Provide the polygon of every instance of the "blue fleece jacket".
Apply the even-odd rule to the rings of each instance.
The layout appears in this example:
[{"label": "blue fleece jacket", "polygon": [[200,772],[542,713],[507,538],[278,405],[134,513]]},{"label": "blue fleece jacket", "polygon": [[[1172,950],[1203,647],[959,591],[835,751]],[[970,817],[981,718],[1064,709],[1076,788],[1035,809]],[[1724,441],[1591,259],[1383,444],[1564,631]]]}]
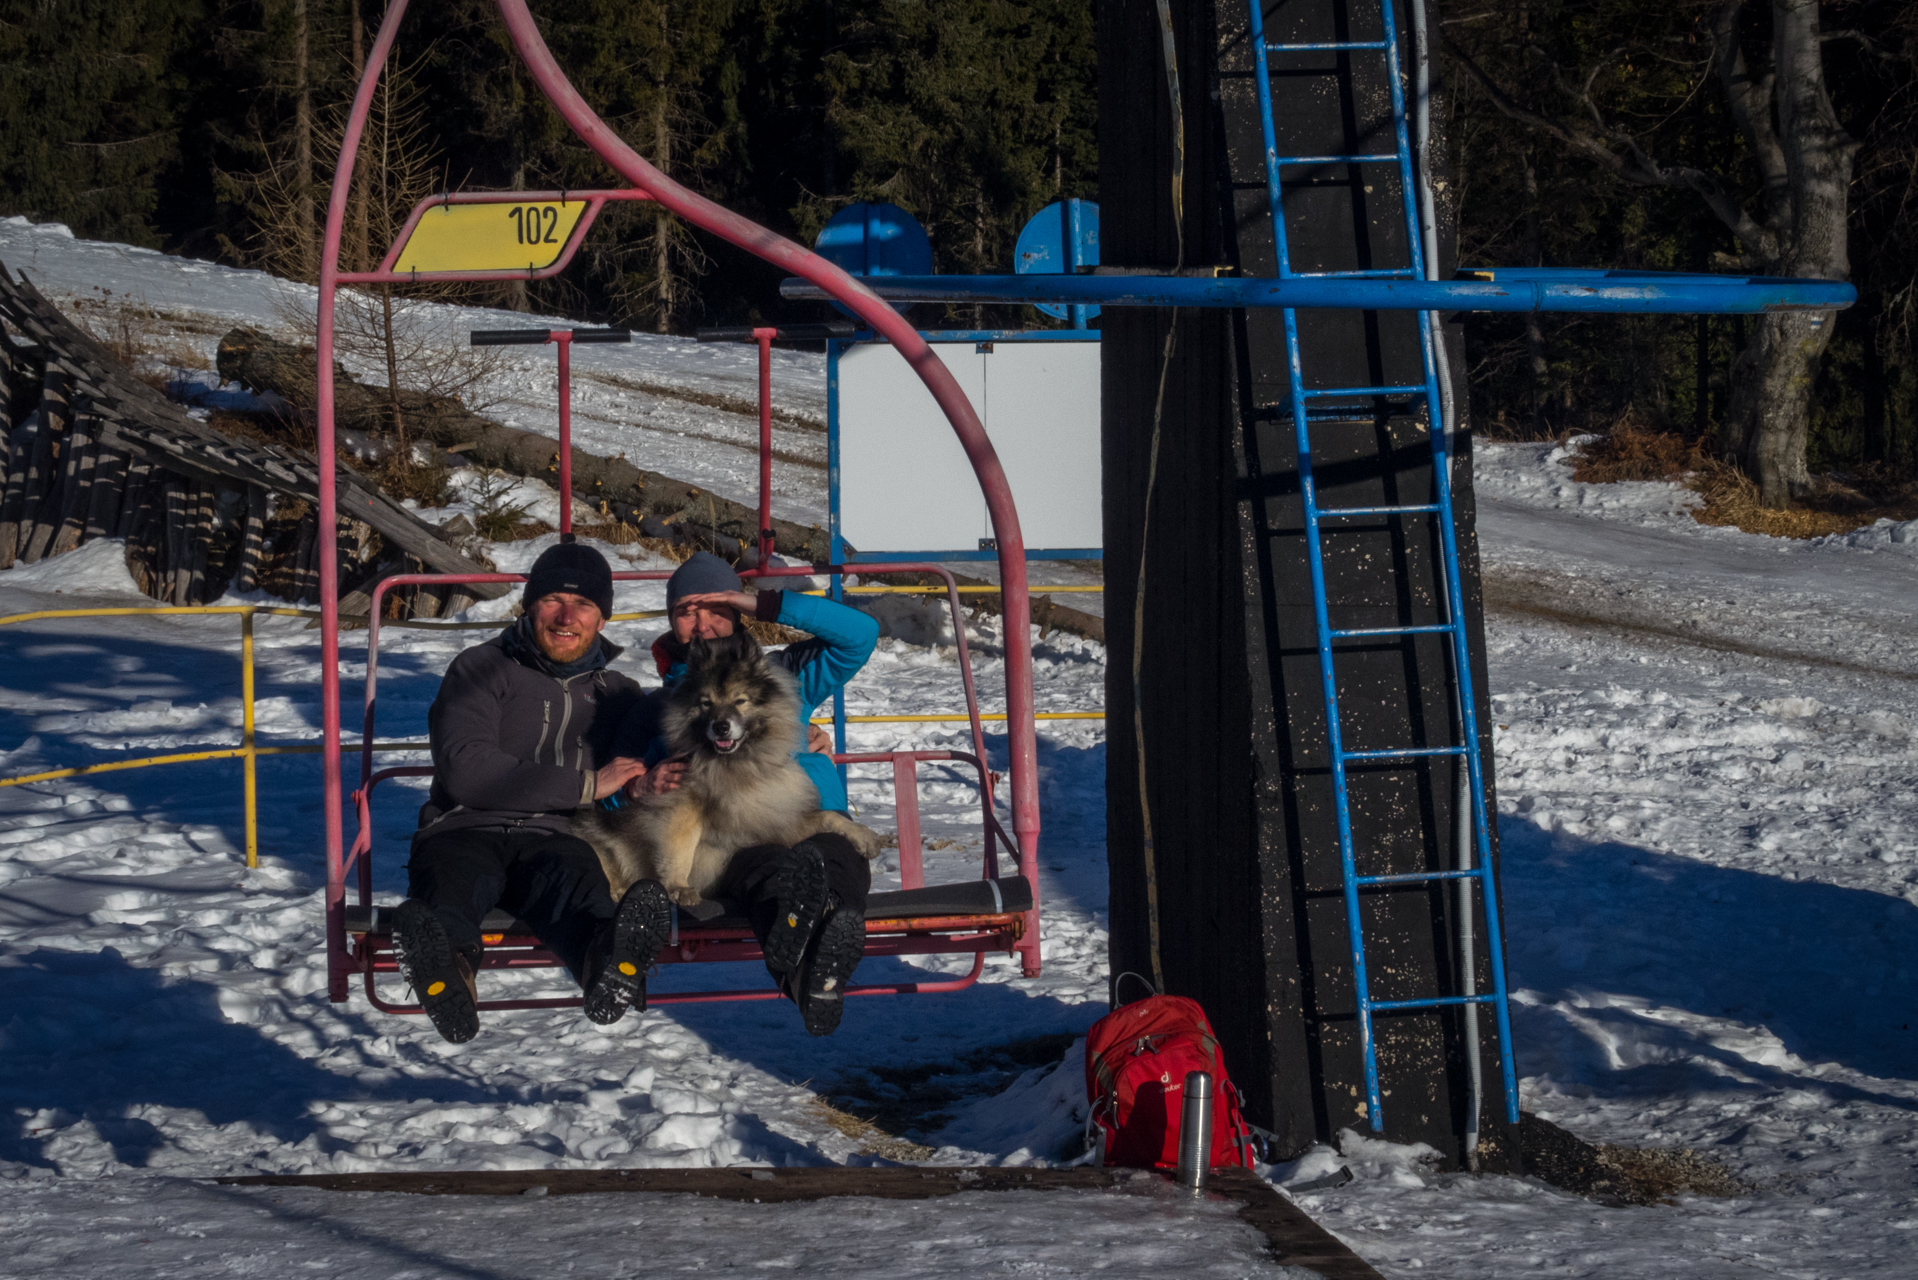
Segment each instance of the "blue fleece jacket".
[{"label": "blue fleece jacket", "polygon": [[[817,788],[822,810],[846,812],[849,802],[836,768],[828,756],[806,750],[805,720],[862,668],[874,650],[879,632],[878,622],[865,613],[829,599],[790,592],[762,592],[758,617],[808,633],[813,637],[767,656],[794,676],[802,709],[802,723],[794,754]],[[652,647],[665,688],[674,688],[686,674],[685,660],[668,632]],[[649,763],[665,755],[664,741],[656,738],[647,756]]]}]

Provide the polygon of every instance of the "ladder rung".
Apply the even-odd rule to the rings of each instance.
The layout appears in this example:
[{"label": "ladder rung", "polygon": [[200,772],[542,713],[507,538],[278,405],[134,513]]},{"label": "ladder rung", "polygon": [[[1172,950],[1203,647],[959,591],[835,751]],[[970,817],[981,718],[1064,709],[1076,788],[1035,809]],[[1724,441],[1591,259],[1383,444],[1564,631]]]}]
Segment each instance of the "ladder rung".
[{"label": "ladder rung", "polygon": [[1438,504],[1425,504],[1421,505],[1321,509],[1317,516],[1322,519],[1338,516],[1387,515],[1405,515],[1435,513],[1439,511]]},{"label": "ladder rung", "polygon": [[1314,390],[1309,389],[1302,392],[1306,399],[1352,396],[1357,397],[1377,397],[1386,395],[1423,393],[1426,388],[1422,385],[1404,385],[1398,386],[1339,388]]},{"label": "ladder rung", "polygon": [[1482,878],[1483,872],[1478,867],[1473,869],[1354,877],[1354,883],[1361,886],[1381,884],[1390,884]]},{"label": "ladder rung", "polygon": [[1397,163],[1400,158],[1395,152],[1384,154],[1306,156],[1298,157],[1271,157],[1269,162],[1280,166],[1293,165],[1315,165],[1361,163]]},{"label": "ladder rung", "polygon": [[1454,629],[1450,623],[1417,626],[1334,630],[1328,634],[1334,639],[1343,639],[1373,636],[1390,636],[1450,632]]},{"label": "ladder rung", "polygon": [[1290,278],[1301,279],[1420,279],[1408,268],[1401,269],[1384,269],[1320,272],[1295,272]]},{"label": "ladder rung", "polygon": [[1415,1009],[1492,1003],[1496,998],[1495,994],[1489,993],[1469,996],[1438,997],[1420,1000],[1388,1001],[1369,1002],[1368,1006],[1372,1011]]},{"label": "ladder rung", "polygon": [[1380,760],[1464,755],[1466,748],[1462,746],[1438,748],[1411,748],[1355,752],[1343,752],[1339,753],[1343,760]]},{"label": "ladder rung", "polygon": [[1342,42],[1291,44],[1268,42],[1266,46],[1268,52],[1343,51],[1354,50],[1384,50],[1389,46],[1384,40],[1373,42]]}]

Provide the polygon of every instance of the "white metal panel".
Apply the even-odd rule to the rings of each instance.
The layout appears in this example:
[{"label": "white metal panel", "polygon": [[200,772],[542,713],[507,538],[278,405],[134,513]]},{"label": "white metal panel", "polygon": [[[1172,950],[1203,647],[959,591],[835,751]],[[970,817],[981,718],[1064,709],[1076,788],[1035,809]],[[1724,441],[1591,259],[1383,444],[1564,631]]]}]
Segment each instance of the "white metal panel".
[{"label": "white metal panel", "polygon": [[[842,352],[838,365],[841,533],[859,551],[971,550],[988,534],[985,503],[972,468],[947,419],[918,376],[889,343],[865,343]],[[971,342],[934,345],[977,411],[985,399],[984,358]]]},{"label": "white metal panel", "polygon": [[1026,547],[1038,549],[1098,548],[1102,543],[1100,344],[1096,342],[996,342],[986,360],[987,430],[1010,481]]},{"label": "white metal panel", "polygon": [[[915,373],[890,345],[872,342],[842,352],[838,366],[841,531],[847,542],[860,551],[970,551],[993,532],[976,477],[947,420]],[[1101,545],[1099,346],[1097,342],[1001,342],[983,355],[972,342],[933,344],[980,416],[1006,470],[1028,549],[1096,548]]]}]

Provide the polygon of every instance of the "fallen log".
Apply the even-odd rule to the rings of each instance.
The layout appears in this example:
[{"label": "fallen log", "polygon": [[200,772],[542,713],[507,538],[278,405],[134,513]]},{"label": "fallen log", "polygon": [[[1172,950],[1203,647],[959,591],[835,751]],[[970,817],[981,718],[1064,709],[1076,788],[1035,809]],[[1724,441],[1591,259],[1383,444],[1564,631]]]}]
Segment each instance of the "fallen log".
[{"label": "fallen log", "polygon": [[[757,510],[664,475],[634,466],[622,457],[606,458],[575,448],[571,451],[574,497],[634,525],[692,533],[690,540],[733,560],[757,543]],[[403,390],[399,394],[400,409],[413,438],[489,468],[558,483],[558,442],[538,433],[505,426],[467,410],[459,399]],[[316,356],[312,348],[287,344],[259,331],[242,327],[229,331],[218,348],[217,369],[222,380],[237,382],[258,394],[272,391],[297,409],[310,411],[316,399]],[[364,385],[336,365],[333,373],[337,424],[373,435],[385,435],[392,399],[386,388]],[[822,565],[829,559],[829,535],[822,528],[774,519],[776,549],[784,556]]]}]

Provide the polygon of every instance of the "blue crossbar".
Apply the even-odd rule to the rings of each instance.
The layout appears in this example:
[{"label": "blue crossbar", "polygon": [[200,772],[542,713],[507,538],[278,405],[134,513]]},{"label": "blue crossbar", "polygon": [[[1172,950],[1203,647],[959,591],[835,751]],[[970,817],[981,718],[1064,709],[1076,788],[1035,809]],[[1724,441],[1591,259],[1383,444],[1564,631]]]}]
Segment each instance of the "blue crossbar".
[{"label": "blue crossbar", "polygon": [[[1846,282],[1800,279],[1597,273],[1588,277],[1556,277],[1499,270],[1481,273],[1494,278],[1432,281],[1414,277],[1352,277],[1294,273],[1287,268],[1277,277],[1178,277],[1151,275],[870,276],[861,283],[888,302],[1051,303],[1149,307],[1331,309],[1497,312],[1566,312],[1636,314],[1750,314],[1789,310],[1831,311],[1855,304],[1857,290]],[[780,294],[787,299],[829,299],[823,288],[797,277],[782,281]]]}]

